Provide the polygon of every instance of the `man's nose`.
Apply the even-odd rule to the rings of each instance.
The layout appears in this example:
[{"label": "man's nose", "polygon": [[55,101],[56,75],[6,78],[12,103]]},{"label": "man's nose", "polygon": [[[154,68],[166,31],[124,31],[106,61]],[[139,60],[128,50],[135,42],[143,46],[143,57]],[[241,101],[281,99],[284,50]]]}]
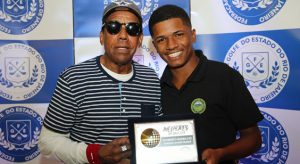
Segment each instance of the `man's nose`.
[{"label": "man's nose", "polygon": [[177,45],[177,40],[173,37],[169,37],[167,40],[167,50],[172,50],[176,48],[177,48],[178,44]]},{"label": "man's nose", "polygon": [[128,38],[128,34],[126,30],[125,25],[122,25],[121,29],[118,35],[118,38],[121,40],[127,40]]}]

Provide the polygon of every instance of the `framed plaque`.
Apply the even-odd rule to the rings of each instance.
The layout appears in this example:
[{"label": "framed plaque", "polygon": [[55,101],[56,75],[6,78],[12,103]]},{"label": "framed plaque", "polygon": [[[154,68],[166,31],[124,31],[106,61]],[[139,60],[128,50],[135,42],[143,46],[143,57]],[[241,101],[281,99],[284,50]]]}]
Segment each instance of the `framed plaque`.
[{"label": "framed plaque", "polygon": [[132,154],[131,163],[142,164],[174,163],[198,163],[199,158],[198,157],[197,142],[195,129],[195,118],[191,116],[172,116],[174,117],[167,116],[162,117],[153,117],[129,119],[129,136],[132,150]]}]

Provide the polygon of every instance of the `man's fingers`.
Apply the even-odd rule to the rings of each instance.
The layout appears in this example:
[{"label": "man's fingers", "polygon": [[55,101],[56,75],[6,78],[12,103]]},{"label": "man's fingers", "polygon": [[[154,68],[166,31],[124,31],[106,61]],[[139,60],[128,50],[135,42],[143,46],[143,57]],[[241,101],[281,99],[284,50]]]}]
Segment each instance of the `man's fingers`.
[{"label": "man's fingers", "polygon": [[121,153],[121,156],[123,159],[130,158],[131,154],[131,152],[132,151],[128,150],[125,152]]},{"label": "man's fingers", "polygon": [[124,152],[128,150],[127,146],[125,145],[121,145],[120,148],[121,148],[121,152]]},{"label": "man's fingers", "polygon": [[101,156],[103,160],[109,163],[117,163],[124,159],[130,158],[131,154],[131,147],[128,141],[128,138],[124,138],[126,137],[122,138],[116,139],[102,147],[102,152],[100,156]]},{"label": "man's fingers", "polygon": [[130,142],[128,138],[129,137],[122,137],[124,138],[120,138],[113,140],[114,145],[115,144],[124,145],[125,144],[129,144]]}]

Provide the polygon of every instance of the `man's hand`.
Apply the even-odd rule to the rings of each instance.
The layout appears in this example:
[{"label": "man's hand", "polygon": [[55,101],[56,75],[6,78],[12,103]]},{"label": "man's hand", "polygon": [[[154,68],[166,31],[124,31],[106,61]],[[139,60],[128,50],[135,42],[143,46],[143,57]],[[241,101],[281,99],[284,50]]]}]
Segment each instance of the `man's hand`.
[{"label": "man's hand", "polygon": [[221,149],[215,149],[207,148],[209,149],[205,149],[202,154],[202,161],[206,161],[202,163],[211,164],[217,164],[221,161],[220,160],[221,155],[222,157],[221,152],[222,154]]},{"label": "man's hand", "polygon": [[98,153],[103,164],[104,163],[126,163],[130,163],[128,159],[130,157],[131,153],[131,149],[129,139],[126,137],[122,137],[124,138],[118,138],[105,145],[102,146]]}]

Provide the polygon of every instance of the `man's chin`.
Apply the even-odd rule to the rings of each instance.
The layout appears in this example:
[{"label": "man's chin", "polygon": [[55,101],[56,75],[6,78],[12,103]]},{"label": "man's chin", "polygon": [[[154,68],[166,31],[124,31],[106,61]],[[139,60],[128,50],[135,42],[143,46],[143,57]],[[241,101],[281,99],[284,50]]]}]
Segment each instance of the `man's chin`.
[{"label": "man's chin", "polygon": [[173,63],[169,62],[169,64],[167,61],[167,66],[168,64],[169,68],[174,69],[180,68],[184,66],[183,64],[177,63]]},{"label": "man's chin", "polygon": [[119,66],[123,66],[130,65],[132,63],[132,59],[128,59],[130,60],[120,60],[115,63],[115,64]]},{"label": "man's chin", "polygon": [[178,69],[179,69],[183,67],[182,65],[170,66],[169,64],[169,68],[171,69],[175,69],[173,70]]}]

